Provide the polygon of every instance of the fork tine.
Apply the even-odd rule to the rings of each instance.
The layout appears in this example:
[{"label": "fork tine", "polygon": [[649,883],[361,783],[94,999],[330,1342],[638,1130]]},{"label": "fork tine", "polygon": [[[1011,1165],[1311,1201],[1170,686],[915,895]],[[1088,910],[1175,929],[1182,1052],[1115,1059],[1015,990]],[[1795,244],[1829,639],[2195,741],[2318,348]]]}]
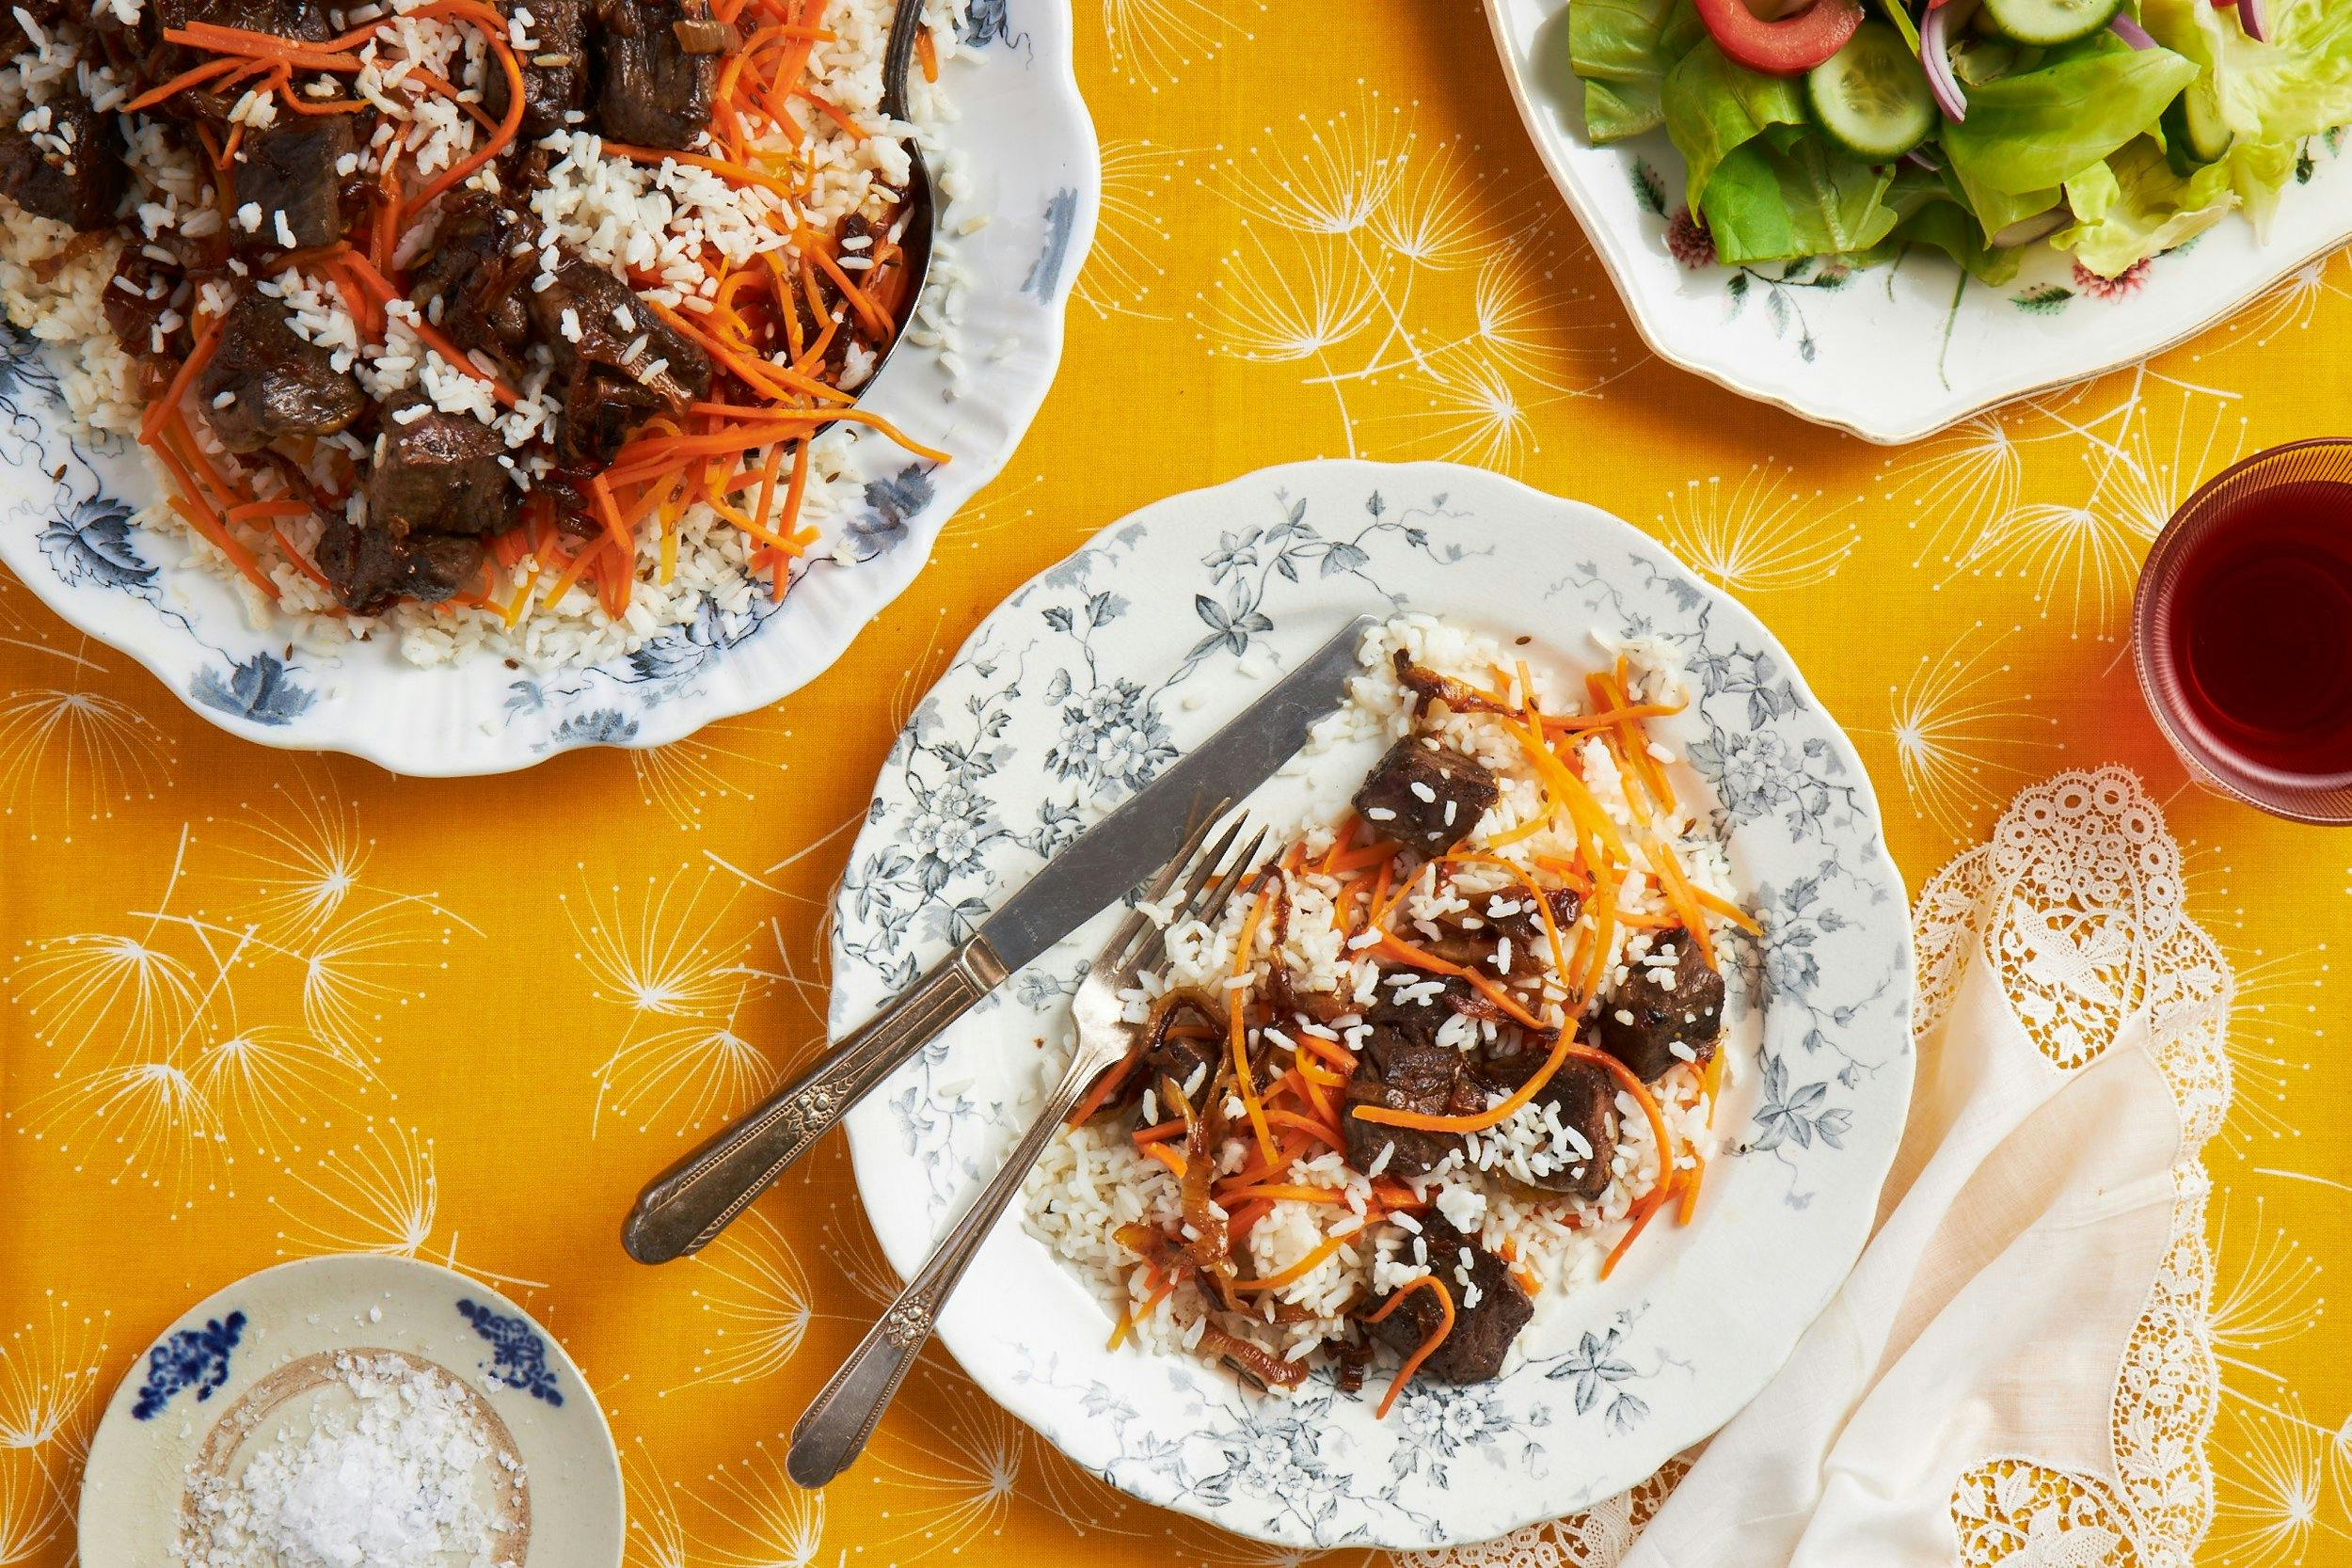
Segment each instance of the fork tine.
[{"label": "fork tine", "polygon": [[1119,974],[1129,965],[1122,957],[1149,931],[1155,928],[1142,905],[1160,901],[1217,821],[1226,802],[1220,802],[1217,808],[1208,814],[1138,897],[1137,905],[1117,927],[1100,950],[1090,968],[1100,968],[1104,974]]},{"label": "fork tine", "polygon": [[1202,918],[1204,911],[1220,911],[1253,868],[1270,830],[1261,828],[1245,847],[1229,859],[1226,852],[1248,823],[1247,816],[1238,818],[1212,854],[1205,856],[1167,926],[1154,928],[1152,941],[1139,949],[1128,962],[1140,969],[1156,962],[1165,946],[1166,929],[1188,918]]},{"label": "fork tine", "polygon": [[1169,882],[1174,880],[1173,872],[1188,873],[1182,894],[1170,907],[1167,924],[1156,924],[1124,947],[1119,961],[1121,969],[1134,972],[1152,960],[1152,955],[1164,951],[1166,929],[1190,916],[1200,890],[1223,864],[1237,837],[1248,826],[1246,814],[1234,817],[1214,845],[1188,863],[1171,863]]}]

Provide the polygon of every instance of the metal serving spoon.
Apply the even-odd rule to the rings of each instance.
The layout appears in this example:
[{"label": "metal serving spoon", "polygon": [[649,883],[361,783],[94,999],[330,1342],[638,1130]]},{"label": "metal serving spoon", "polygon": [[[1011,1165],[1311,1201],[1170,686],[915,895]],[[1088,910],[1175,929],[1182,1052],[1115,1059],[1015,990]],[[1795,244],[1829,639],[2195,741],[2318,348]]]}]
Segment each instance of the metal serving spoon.
[{"label": "metal serving spoon", "polygon": [[[906,339],[914,309],[922,297],[933,254],[936,221],[936,207],[932,182],[918,140],[910,135],[905,143],[909,163],[903,207],[897,223],[903,264],[908,274],[907,316],[857,392],[860,399],[875,385],[892,355]],[[907,91],[925,0],[898,0],[883,58],[882,113],[895,119],[911,124]]]}]

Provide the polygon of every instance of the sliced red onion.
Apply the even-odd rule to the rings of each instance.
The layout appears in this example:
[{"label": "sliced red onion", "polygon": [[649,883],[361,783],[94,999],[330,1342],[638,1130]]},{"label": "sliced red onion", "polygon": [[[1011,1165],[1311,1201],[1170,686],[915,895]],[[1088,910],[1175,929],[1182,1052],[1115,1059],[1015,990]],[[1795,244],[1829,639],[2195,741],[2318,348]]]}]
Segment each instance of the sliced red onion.
[{"label": "sliced red onion", "polygon": [[2137,52],[2157,47],[2156,41],[2138,22],[2124,11],[2120,10],[2109,20],[2108,28]]},{"label": "sliced red onion", "polygon": [[2238,0],[2237,8],[2239,21],[2246,35],[2256,41],[2268,41],[2269,30],[2265,11],[2266,0]]},{"label": "sliced red onion", "polygon": [[1920,149],[1915,149],[1904,153],[1901,161],[1929,173],[1940,173],[1943,166],[1934,159],[1929,156]]},{"label": "sliced red onion", "polygon": [[1939,4],[1931,8],[1920,28],[1920,55],[1923,71],[1931,93],[1945,116],[1954,122],[1964,121],[1967,111],[1966,99],[1950,61],[1948,50],[1949,7]]}]

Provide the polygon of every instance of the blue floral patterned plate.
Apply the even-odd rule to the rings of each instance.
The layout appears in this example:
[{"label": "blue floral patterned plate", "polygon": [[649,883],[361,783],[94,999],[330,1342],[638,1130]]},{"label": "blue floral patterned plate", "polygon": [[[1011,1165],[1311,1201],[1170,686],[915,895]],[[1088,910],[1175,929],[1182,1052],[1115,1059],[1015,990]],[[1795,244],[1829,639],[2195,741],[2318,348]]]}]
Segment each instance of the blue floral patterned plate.
[{"label": "blue floral patterned plate", "polygon": [[[1250,1394],[1212,1366],[1128,1345],[1109,1351],[1109,1310],[1012,1217],[993,1233],[940,1323],[942,1339],[980,1385],[1078,1462],[1133,1495],[1286,1545],[1419,1547],[1479,1540],[1611,1497],[1717,1428],[1770,1377],[1843,1278],[1865,1240],[1909,1103],[1912,967],[1904,890],[1883,846],[1875,797],[1851,746],[1756,619],[1615,517],[1469,467],[1327,462],[1279,467],[1145,508],[1022,589],[983,622],[912,719],[887,762],[835,904],[834,1028],[864,1019],[1076,834],[1248,702],[1264,680],[1359,612],[1409,608],[1531,642],[1528,657],[1572,670],[1595,665],[1592,634],[1659,639],[1685,660],[1697,701],[1664,729],[1710,797],[1744,896],[1766,928],[1730,965],[1734,1021],[1761,1054],[1721,1108],[1736,1151],[1716,1164],[1693,1226],[1651,1232],[1607,1282],[1557,1303],[1523,1337],[1527,1356],[1496,1383],[1461,1388],[1417,1380],[1386,1421],[1321,1372],[1290,1400]],[[1042,1040],[1058,1037],[1083,960],[1104,935],[1101,919],[1016,977],[852,1113],[849,1123],[860,1192],[890,1261],[909,1274],[1027,1123]]]},{"label": "blue floral patterned plate", "polygon": [[946,80],[959,115],[942,133],[967,169],[974,194],[946,217],[959,228],[967,212],[987,215],[987,226],[951,242],[964,274],[960,381],[954,397],[938,351],[910,342],[894,355],[864,402],[916,439],[951,454],[944,466],[916,462],[870,430],[853,433],[866,480],[862,505],[838,529],[839,557],[813,564],[780,604],[760,594],[733,612],[707,596],[700,613],[608,663],[538,675],[492,657],[424,669],[403,660],[389,636],[327,656],[295,647],[282,626],[252,626],[231,588],[206,573],[178,569],[188,552],[181,535],[133,522],[156,487],[137,452],[70,436],[49,353],[0,321],[0,562],[76,627],[138,659],[206,719],[250,739],[291,749],[350,752],[408,775],[506,772],[584,745],[654,746],[714,721],[771,704],[818,675],[914,577],[944,522],[997,473],[1041,402],[1059,358],[1066,297],[1092,236],[1101,182],[1093,131],[1074,81],[1070,0],[972,0],[964,30],[977,53],[950,63]]},{"label": "blue floral patterned plate", "polygon": [[561,1346],[518,1307],[469,1276],[411,1259],[360,1254],[307,1259],[255,1273],[192,1307],[137,1359],[109,1402],[90,1448],[80,1500],[77,1550],[84,1568],[151,1568],[169,1561],[193,1515],[186,1500],[215,1478],[239,1476],[263,1448],[301,1442],[322,1418],[332,1420],[355,1408],[342,1379],[355,1362],[407,1391],[426,1385],[462,1418],[487,1453],[478,1464],[477,1497],[497,1528],[499,1568],[618,1568],[625,1545],[625,1494],[615,1449],[596,1395]]}]

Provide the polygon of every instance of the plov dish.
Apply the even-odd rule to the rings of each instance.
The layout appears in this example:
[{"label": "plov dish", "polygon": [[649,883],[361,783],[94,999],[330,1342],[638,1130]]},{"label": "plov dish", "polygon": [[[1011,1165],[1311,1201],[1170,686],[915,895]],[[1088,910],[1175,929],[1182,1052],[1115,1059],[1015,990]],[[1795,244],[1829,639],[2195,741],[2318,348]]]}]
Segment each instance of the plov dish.
[{"label": "plov dish", "polygon": [[[1423,617],[1404,617],[1372,631],[1347,705],[1320,724],[1292,772],[1314,785],[1302,832],[1226,909],[1168,931],[1169,967],[1127,999],[1136,1049],[1097,1085],[1029,1183],[1027,1227],[1099,1288],[1118,1316],[1110,1337],[1222,1359],[1260,1388],[1294,1390],[1327,1357],[1344,1391],[1359,1386],[1378,1345],[1399,1363],[1379,1415],[1415,1373],[1464,1385],[1498,1377],[1533,1316],[1612,1270],[1646,1224],[1670,1206],[1690,1222],[1719,1144],[1712,1121],[1725,1073],[1745,1077],[1755,1044],[1723,1050],[1725,934],[1756,927],[1732,899],[1727,855],[1691,794],[1668,780],[1678,756],[1644,727],[1688,705],[1681,672],[1662,649],[1629,647],[1578,690],[1488,638]],[[1371,736],[1387,748],[1353,794],[1329,752]]]},{"label": "plov dish", "polygon": [[946,459],[851,403],[914,309],[900,244],[907,139],[947,114],[944,95],[922,80],[959,51],[958,6],[939,0],[923,32],[910,124],[880,113],[888,0],[541,0],[532,6],[432,0],[332,7],[307,0],[109,0],[93,8],[49,0],[19,12],[0,103],[19,127],[0,142],[0,185],[21,209],[0,247],[10,320],[66,350],[61,390],[83,433],[135,436],[160,465],[165,501],[148,520],[175,519],[201,541],[198,559],[239,583],[250,616],[312,649],[388,633],[420,664],[486,652],[538,667],[597,662],[701,612],[740,612],[753,594],[781,596],[864,483],[821,429],[839,420],[881,425],[915,458]]}]

